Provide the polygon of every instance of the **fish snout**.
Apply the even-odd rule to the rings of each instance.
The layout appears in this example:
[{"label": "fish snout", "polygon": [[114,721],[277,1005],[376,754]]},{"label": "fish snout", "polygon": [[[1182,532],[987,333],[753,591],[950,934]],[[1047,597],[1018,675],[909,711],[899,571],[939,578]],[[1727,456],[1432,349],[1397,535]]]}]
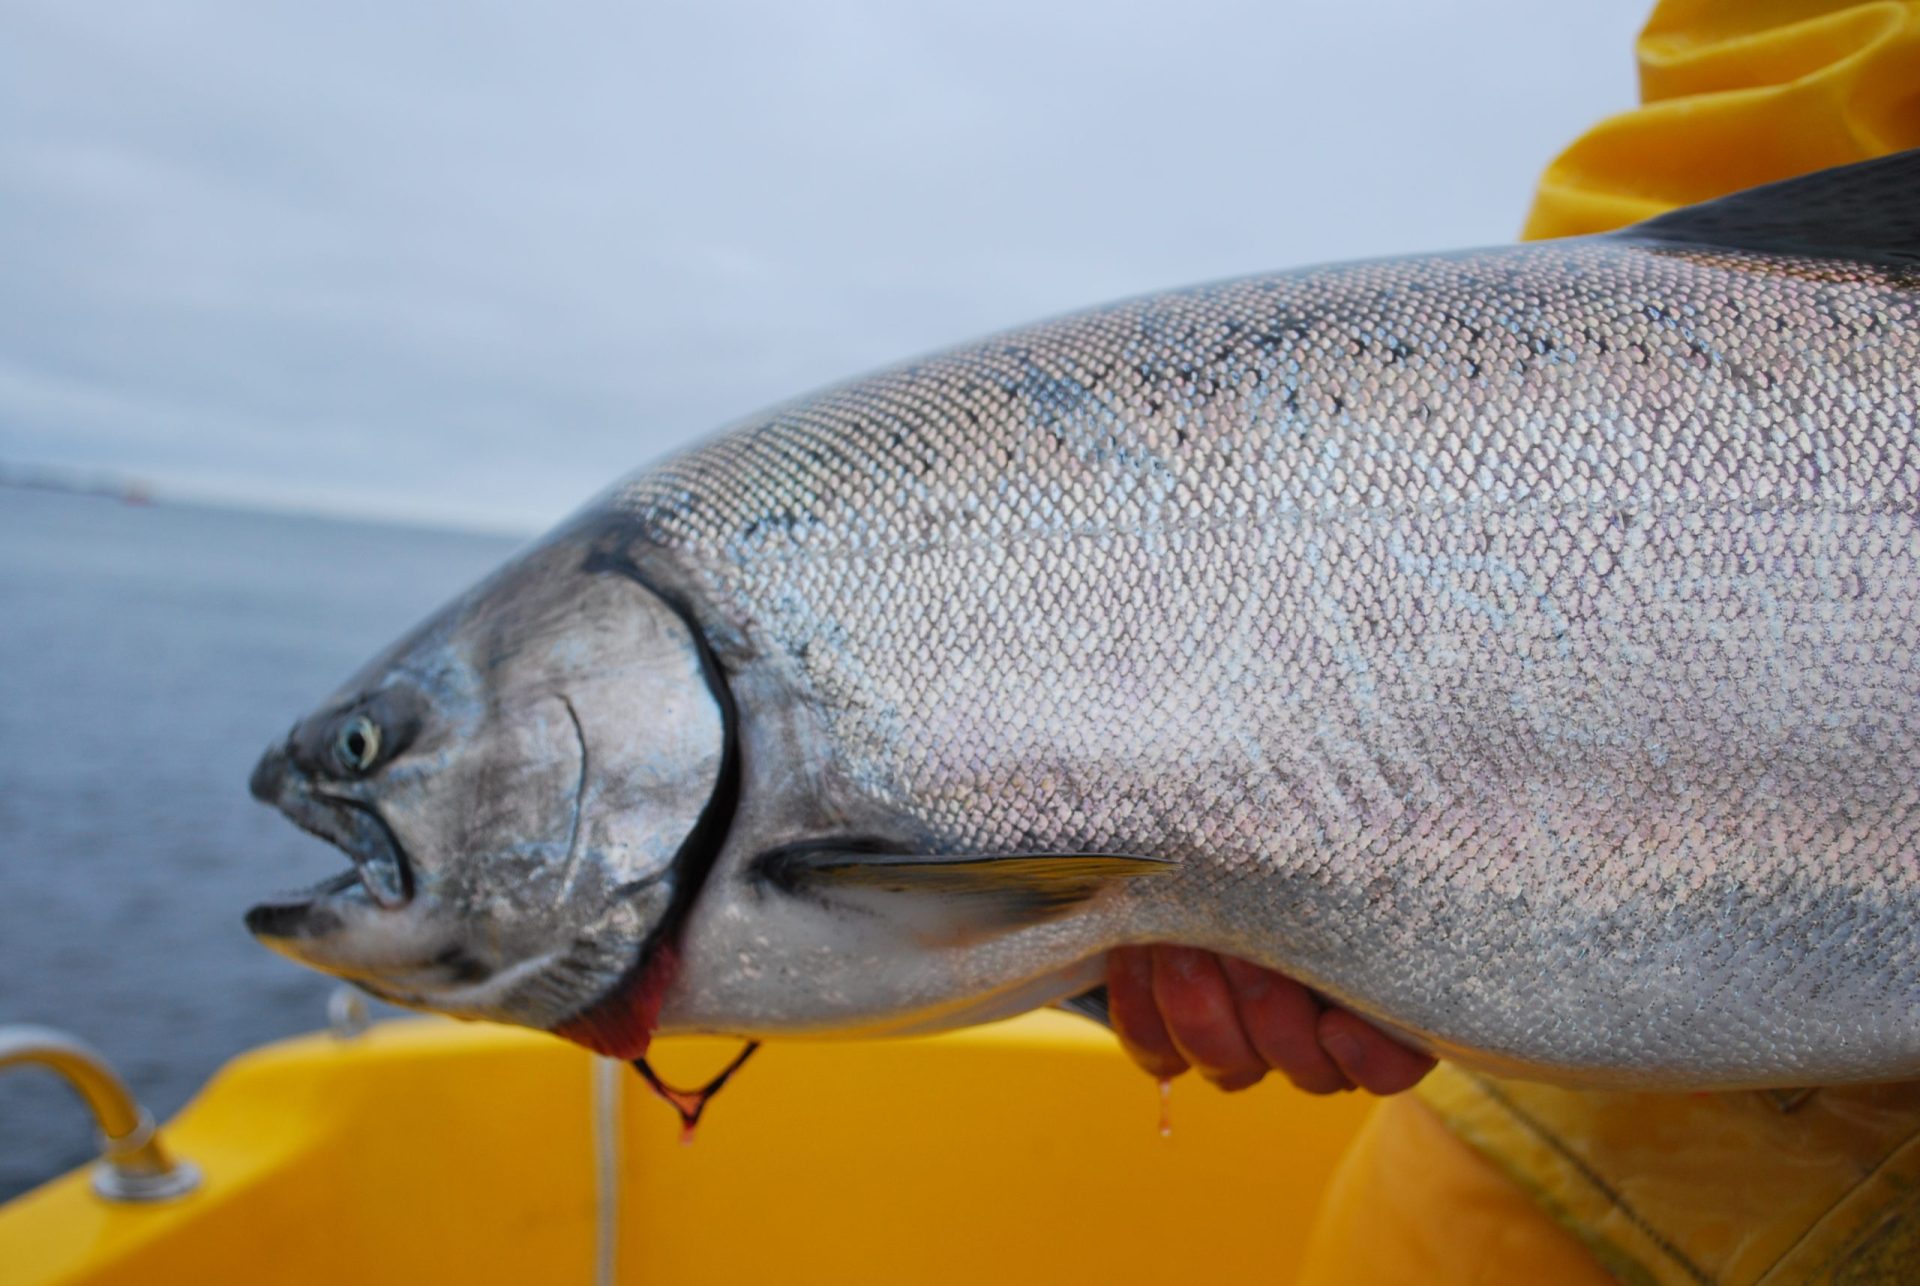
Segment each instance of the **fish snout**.
[{"label": "fish snout", "polygon": [[256,764],[249,779],[249,791],[253,798],[262,803],[277,804],[281,799],[291,765],[290,758],[285,745],[276,745],[268,749]]}]

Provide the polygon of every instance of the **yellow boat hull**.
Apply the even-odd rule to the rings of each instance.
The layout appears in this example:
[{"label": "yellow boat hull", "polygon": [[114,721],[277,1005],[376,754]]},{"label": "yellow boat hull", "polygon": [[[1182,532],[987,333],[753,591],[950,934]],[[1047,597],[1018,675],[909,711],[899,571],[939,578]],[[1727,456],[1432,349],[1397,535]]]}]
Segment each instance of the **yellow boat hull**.
[{"label": "yellow boat hull", "polygon": [[[1189,1279],[1289,1281],[1297,1270],[1322,1188],[1367,1107],[1360,1099],[1312,1100],[1276,1083],[1230,1099],[1191,1079],[1174,1090],[1171,1137],[1159,1136],[1154,1085],[1120,1058],[1109,1035],[1051,1012],[931,1040],[776,1045],[765,1048],[715,1102],[692,1145],[679,1144],[677,1119],[624,1068],[617,1080],[616,1280],[631,1282],[968,1282]],[[504,1028],[415,1019],[381,1025],[351,1041],[317,1035],[265,1048],[234,1060],[166,1130],[168,1146],[204,1171],[202,1188],[179,1201],[146,1207],[106,1204],[75,1172],[0,1208],[0,1276],[9,1283],[375,1283],[593,1281],[599,1248],[592,1058],[554,1039]],[[698,1084],[738,1048],[728,1041],[663,1041],[659,1062],[668,1078]]]}]

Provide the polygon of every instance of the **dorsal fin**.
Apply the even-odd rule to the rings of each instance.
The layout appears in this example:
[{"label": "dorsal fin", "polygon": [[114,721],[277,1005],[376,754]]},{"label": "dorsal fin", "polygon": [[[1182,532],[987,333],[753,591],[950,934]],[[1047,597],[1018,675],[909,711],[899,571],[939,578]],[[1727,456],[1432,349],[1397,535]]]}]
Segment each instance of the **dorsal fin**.
[{"label": "dorsal fin", "polygon": [[1920,265],[1920,148],[1741,191],[1726,197],[1666,213],[1611,234],[1626,239],[1909,267]]}]

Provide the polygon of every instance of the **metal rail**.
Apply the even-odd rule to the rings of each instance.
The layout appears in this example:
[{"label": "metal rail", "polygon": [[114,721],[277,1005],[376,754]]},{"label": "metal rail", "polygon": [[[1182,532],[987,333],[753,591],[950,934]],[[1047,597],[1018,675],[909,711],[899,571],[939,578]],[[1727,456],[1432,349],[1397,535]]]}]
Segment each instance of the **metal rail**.
[{"label": "metal rail", "polygon": [[102,1159],[92,1170],[92,1190],[105,1199],[122,1202],[146,1202],[170,1199],[190,1192],[201,1182],[198,1170],[190,1163],[166,1154],[151,1115],[136,1101],[103,1057],[84,1043],[55,1029],[30,1025],[0,1025],[0,1071],[16,1066],[40,1066],[58,1073],[81,1097],[93,1113],[100,1132]]}]

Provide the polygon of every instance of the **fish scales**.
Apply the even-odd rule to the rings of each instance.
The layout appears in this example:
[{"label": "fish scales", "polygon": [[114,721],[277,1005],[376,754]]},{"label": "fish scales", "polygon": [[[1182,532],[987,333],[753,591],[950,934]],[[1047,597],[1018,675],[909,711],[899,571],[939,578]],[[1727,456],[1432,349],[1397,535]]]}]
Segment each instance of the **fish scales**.
[{"label": "fish scales", "polygon": [[[1106,938],[1183,940],[1260,960],[1468,1061],[1596,1084],[1816,1082],[1914,1072],[1920,1049],[1920,720],[1914,290],[1899,272],[1862,265],[1596,239],[1295,272],[1149,297],[1011,333],[796,401],[632,480],[607,501],[689,578],[707,624],[777,663],[816,718],[833,790],[949,851],[1147,852],[1180,859],[1178,876],[1136,884],[1099,929]],[[1011,947],[1045,961],[1097,944],[1070,934]]]},{"label": "fish scales", "polygon": [[1100,982],[1111,946],[1177,942],[1260,960],[1423,1047],[1477,1066],[1573,1085],[1714,1089],[1920,1078],[1920,547],[1915,372],[1920,370],[1920,151],[1738,194],[1609,236],[1313,269],[1157,294],[1007,333],[790,402],[634,476],[375,658],[261,758],[252,791],[349,854],[356,869],[250,909],[248,926],[272,947],[408,1005],[547,1029],[609,1055],[642,1059],[656,1029],[766,1036],[901,1033],[954,1027],[1076,997]]}]

